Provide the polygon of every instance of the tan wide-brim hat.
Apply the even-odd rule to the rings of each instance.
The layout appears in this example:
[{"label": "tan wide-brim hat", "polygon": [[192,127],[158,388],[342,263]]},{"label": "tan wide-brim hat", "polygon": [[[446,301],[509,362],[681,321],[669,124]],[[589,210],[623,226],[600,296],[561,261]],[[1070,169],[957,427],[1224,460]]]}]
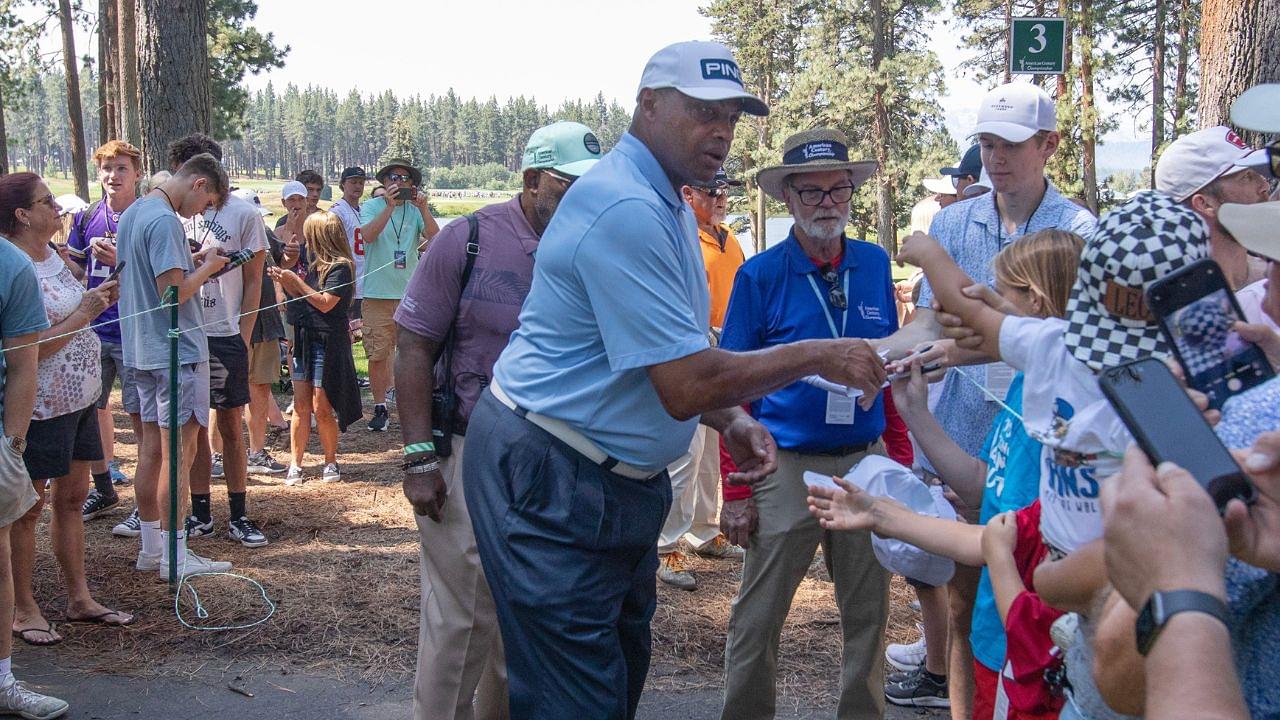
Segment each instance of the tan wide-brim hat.
[{"label": "tan wide-brim hat", "polygon": [[847,169],[851,174],[851,182],[856,189],[875,173],[878,167],[876,161],[849,161],[847,137],[837,129],[819,128],[794,134],[786,139],[782,164],[761,169],[756,175],[756,182],[766,194],[778,200],[783,201],[783,190],[789,177],[799,174]]}]

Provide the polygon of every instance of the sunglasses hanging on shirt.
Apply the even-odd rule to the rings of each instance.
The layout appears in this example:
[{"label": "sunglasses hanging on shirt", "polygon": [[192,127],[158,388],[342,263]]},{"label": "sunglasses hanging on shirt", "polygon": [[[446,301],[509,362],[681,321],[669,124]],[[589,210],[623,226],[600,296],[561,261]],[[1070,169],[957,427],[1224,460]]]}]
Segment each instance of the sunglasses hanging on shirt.
[{"label": "sunglasses hanging on shirt", "polygon": [[848,307],[848,300],[844,290],[840,283],[841,279],[840,275],[834,267],[824,267],[822,271],[822,279],[829,284],[829,288],[828,299],[832,306],[840,310],[846,310]]}]

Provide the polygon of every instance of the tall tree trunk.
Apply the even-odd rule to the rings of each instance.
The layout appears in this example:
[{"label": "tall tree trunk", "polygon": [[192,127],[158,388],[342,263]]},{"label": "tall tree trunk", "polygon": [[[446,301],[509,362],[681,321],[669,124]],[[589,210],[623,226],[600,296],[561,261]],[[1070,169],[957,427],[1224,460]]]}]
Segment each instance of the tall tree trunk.
[{"label": "tall tree trunk", "polygon": [[206,39],[207,35],[207,3],[203,0],[139,0],[136,15],[138,63],[139,117],[142,130],[142,153],[149,173],[167,168],[166,148],[169,142],[193,133],[209,133],[211,129],[211,103]]},{"label": "tall tree trunk", "polygon": [[1171,134],[1175,138],[1186,131],[1186,116],[1190,100],[1187,96],[1187,83],[1190,48],[1190,35],[1193,30],[1190,20],[1191,13],[1190,0],[1181,0],[1179,11],[1179,20],[1177,58],[1177,64],[1175,72],[1174,97]]},{"label": "tall tree trunk", "polygon": [[[1280,0],[1204,0],[1202,11],[1200,58],[1199,122],[1202,127],[1229,124],[1229,107],[1243,91],[1256,84],[1280,82]],[[1245,133],[1245,142],[1258,143],[1261,138],[1255,133]]]},{"label": "tall tree trunk", "polygon": [[871,64],[874,75],[873,108],[874,113],[872,137],[879,169],[875,176],[877,191],[877,240],[891,257],[897,254],[897,240],[894,220],[893,179],[888,169],[889,149],[893,142],[885,96],[887,82],[881,68],[883,62],[892,52],[883,0],[871,0],[872,41]]},{"label": "tall tree trunk", "polygon": [[71,150],[76,194],[87,201],[89,197],[87,165],[87,153],[85,143],[82,108],[73,32],[73,20],[71,15],[70,0],[59,0],[59,17],[62,33],[64,68],[66,82],[68,111],[71,136]]},{"label": "tall tree trunk", "polygon": [[1155,188],[1154,169],[1158,155],[1165,139],[1164,110],[1164,72],[1165,68],[1167,0],[1154,0],[1155,6],[1154,31],[1152,41],[1152,128],[1150,154],[1150,164],[1151,168],[1150,187]]},{"label": "tall tree trunk", "polygon": [[[1004,9],[1004,21],[1005,37],[1011,37],[1012,30],[1013,10],[1013,0],[1005,0]],[[1011,52],[1010,43],[1006,41],[1004,44],[1004,68],[1003,72],[1004,80],[1006,84],[1012,81],[1011,60],[1010,54]]]},{"label": "tall tree trunk", "polygon": [[4,83],[3,78],[0,78],[0,176],[8,174],[9,170],[7,137],[7,133],[5,124],[4,101],[3,93],[4,91]]},{"label": "tall tree trunk", "polygon": [[1082,93],[1081,98],[1081,132],[1083,185],[1086,204],[1096,216],[1099,212],[1099,205],[1096,160],[1097,113],[1094,100],[1093,53],[1095,27],[1092,12],[1092,0],[1080,0],[1078,21],[1080,42],[1080,73]]},{"label": "tall tree trunk", "polygon": [[117,100],[118,92],[116,77],[117,54],[115,45],[117,32],[116,23],[116,5],[114,0],[100,0],[99,5],[98,50],[99,67],[98,86],[99,116],[99,135],[98,140],[99,146],[117,135]]},{"label": "tall tree trunk", "polygon": [[[139,117],[140,97],[139,99],[136,13],[138,0],[118,0],[117,27],[117,41],[115,45],[118,59],[116,64],[118,93],[119,134],[122,139],[136,146],[143,144]],[[103,2],[111,2],[116,0],[99,0]]]}]

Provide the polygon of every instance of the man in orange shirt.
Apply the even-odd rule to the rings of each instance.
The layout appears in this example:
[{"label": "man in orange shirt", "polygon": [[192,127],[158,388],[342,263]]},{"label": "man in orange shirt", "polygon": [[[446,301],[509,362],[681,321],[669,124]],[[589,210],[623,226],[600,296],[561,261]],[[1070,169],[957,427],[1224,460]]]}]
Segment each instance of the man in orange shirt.
[{"label": "man in orange shirt", "polygon": [[[687,590],[696,590],[697,580],[687,567],[678,543],[686,537],[695,554],[717,558],[741,557],[742,549],[733,545],[720,533],[718,518],[718,496],[721,476],[718,432],[699,426],[687,454],[668,468],[673,487],[673,502],[659,539],[659,579],[672,586]],[[743,251],[733,232],[725,223],[729,189],[744,184],[739,180],[731,180],[722,168],[708,186],[683,185],[682,196],[693,210],[699,227],[699,236],[710,292],[710,330],[717,343],[726,312],[735,274],[745,260]]]}]

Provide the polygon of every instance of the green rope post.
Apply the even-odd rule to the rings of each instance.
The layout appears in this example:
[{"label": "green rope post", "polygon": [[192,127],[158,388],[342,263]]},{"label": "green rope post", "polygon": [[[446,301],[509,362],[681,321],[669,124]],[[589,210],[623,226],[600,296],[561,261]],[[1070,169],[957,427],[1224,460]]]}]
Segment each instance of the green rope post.
[{"label": "green rope post", "polygon": [[179,402],[178,323],[178,287],[170,285],[165,293],[165,301],[170,306],[170,326],[168,334],[169,346],[169,474],[169,541],[169,587],[171,592],[177,592],[178,568],[180,560],[177,556],[177,534],[180,530],[178,515],[179,490],[178,477],[178,469],[180,461],[180,429],[177,423]]}]

